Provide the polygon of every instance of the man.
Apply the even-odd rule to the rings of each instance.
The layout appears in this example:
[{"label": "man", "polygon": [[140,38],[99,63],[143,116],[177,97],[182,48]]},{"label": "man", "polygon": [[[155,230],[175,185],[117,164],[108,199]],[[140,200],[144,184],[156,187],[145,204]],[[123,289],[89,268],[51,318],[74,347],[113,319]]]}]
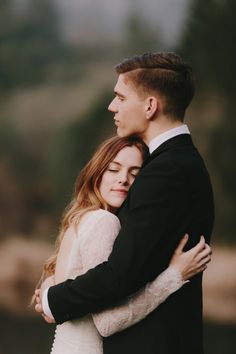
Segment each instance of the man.
[{"label": "man", "polygon": [[[133,293],[152,280],[167,267],[171,256],[184,233],[189,233],[188,249],[198,242],[199,234],[204,234],[207,242],[209,242],[213,224],[213,197],[209,177],[203,161],[192,142],[188,128],[183,122],[185,112],[194,94],[194,86],[192,70],[180,57],[173,53],[150,53],[126,59],[116,67],[119,76],[115,88],[115,97],[108,109],[113,112],[118,136],[139,135],[149,147],[150,155],[132,187],[118,215],[122,226],[108,261],[92,269],[83,275],[50,288],[44,295],[48,300],[50,310],[45,299],[44,309],[49,315],[51,311],[58,324],[105,308]],[[202,276],[198,275],[180,290],[171,296],[159,307],[144,320],[129,329],[104,339],[104,354],[111,354],[202,354]],[[40,305],[36,308],[41,311]]]}]

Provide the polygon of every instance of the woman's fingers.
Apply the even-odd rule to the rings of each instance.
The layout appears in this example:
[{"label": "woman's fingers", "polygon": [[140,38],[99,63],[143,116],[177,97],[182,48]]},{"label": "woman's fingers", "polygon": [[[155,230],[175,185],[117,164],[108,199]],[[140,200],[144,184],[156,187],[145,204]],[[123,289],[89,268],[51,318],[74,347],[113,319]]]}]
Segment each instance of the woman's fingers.
[{"label": "woman's fingers", "polygon": [[206,243],[205,249],[208,250],[210,255],[212,255],[212,250],[210,246]]},{"label": "woman's fingers", "polygon": [[209,255],[205,257],[200,260],[199,263],[200,265],[207,264],[211,261],[211,256]]},{"label": "woman's fingers", "polygon": [[187,235],[186,233],[179,243],[175,251],[176,254],[180,254],[182,253],[185,246],[188,241],[189,237],[188,233]]},{"label": "woman's fingers", "polygon": [[201,235],[200,240],[195,247],[194,246],[192,250],[196,253],[198,253],[205,249],[206,243],[205,244],[205,239],[203,235]]},{"label": "woman's fingers", "polygon": [[207,244],[206,244],[204,249],[203,250],[198,252],[196,256],[196,259],[200,261],[200,260],[205,258],[206,257],[210,256],[211,258],[212,250],[211,252],[211,247]]},{"label": "woman's fingers", "polygon": [[207,269],[207,265],[203,264],[205,265],[200,266],[198,269],[197,273],[199,273],[205,271]]},{"label": "woman's fingers", "polygon": [[199,253],[196,258],[197,264],[197,272],[202,272],[207,269],[207,265],[211,260],[211,252],[212,254],[210,247],[207,245],[206,249]]}]

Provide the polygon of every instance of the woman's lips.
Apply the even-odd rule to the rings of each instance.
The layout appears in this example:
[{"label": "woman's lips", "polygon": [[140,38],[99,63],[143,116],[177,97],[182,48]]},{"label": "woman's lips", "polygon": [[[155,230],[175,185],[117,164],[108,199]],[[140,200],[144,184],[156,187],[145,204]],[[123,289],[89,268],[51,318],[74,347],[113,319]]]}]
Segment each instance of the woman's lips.
[{"label": "woman's lips", "polygon": [[125,195],[129,192],[127,190],[123,189],[112,189],[112,191],[116,192],[122,195]]}]

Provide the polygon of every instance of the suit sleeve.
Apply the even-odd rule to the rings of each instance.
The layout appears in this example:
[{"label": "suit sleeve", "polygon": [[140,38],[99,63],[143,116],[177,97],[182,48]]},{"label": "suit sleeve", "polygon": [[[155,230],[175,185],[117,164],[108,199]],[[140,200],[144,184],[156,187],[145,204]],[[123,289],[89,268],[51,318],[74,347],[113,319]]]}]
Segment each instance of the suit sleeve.
[{"label": "suit sleeve", "polygon": [[145,167],[137,178],[130,191],[128,216],[119,233],[110,256],[107,261],[102,263],[74,280],[69,280],[50,288],[48,294],[49,306],[57,323],[61,323],[71,319],[81,317],[89,313],[103,310],[123,298],[137,291],[148,282],[152,280],[166,268],[170,257],[184,231],[182,229],[179,234],[175,229],[176,219],[181,218],[183,210],[178,207],[179,198],[183,198],[184,182],[178,167],[170,163],[151,163]]}]

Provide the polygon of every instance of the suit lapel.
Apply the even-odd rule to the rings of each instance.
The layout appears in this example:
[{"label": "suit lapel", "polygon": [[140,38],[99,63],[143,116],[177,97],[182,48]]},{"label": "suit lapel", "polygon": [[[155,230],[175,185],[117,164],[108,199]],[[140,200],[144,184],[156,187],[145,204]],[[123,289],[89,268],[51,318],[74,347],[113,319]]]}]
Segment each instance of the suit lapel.
[{"label": "suit lapel", "polygon": [[159,155],[164,152],[170,149],[183,148],[193,148],[194,146],[190,134],[183,134],[176,136],[168,140],[163,143],[146,158],[142,166],[142,168]]},{"label": "suit lapel", "polygon": [[[162,153],[170,149],[188,148],[192,148],[194,147],[191,136],[188,134],[182,134],[177,136],[176,136],[166,141],[162,144],[155,150],[153,151],[151,155],[148,155],[144,161],[143,166],[142,164],[142,169],[150,162],[157,157]],[[129,203],[129,196],[130,190],[127,197],[127,198],[119,209],[116,214],[122,224],[123,224],[127,216],[128,207]]]}]

